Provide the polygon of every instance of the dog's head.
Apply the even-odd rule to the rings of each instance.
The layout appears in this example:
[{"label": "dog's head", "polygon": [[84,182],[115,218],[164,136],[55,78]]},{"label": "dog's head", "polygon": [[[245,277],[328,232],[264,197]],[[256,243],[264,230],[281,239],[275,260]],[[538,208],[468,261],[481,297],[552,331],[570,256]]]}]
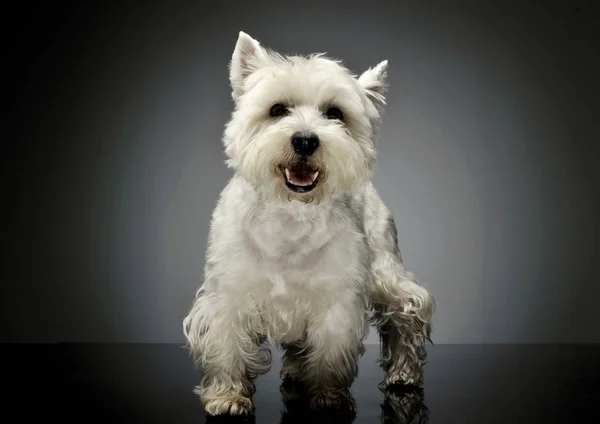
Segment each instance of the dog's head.
[{"label": "dog's head", "polygon": [[306,57],[280,55],[263,47],[247,34],[240,32],[230,65],[230,80],[235,107],[232,117],[225,130],[224,137],[228,165],[250,182],[265,195],[284,200],[296,199],[305,202],[320,201],[349,190],[355,185],[370,179],[376,154],[374,143],[376,128],[385,99],[387,60],[356,77],[338,62],[319,54]]}]

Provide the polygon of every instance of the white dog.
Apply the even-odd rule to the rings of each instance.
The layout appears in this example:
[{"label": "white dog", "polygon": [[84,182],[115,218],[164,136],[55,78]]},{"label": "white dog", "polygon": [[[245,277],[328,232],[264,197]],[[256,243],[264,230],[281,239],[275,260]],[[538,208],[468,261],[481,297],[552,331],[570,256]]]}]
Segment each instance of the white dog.
[{"label": "white dog", "polygon": [[281,377],[305,384],[312,407],[335,406],[350,393],[349,389],[357,374],[357,361],[364,351],[363,343],[370,322],[376,326],[382,341],[381,364],[386,373],[386,384],[422,384],[426,342],[430,342],[431,320],[435,307],[433,298],[404,267],[397,243],[397,233],[392,215],[372,185],[376,130],[385,100],[387,60],[356,77],[338,62],[319,54],[306,57],[283,56],[265,48],[241,31],[230,64],[230,80],[235,109],[223,137],[228,164],[236,173],[222,192],[212,218],[206,262],[204,281],[183,324],[187,345],[204,375],[196,390],[208,415],[253,413],[254,377],[269,370],[270,355],[263,342],[277,343],[285,352]]}]

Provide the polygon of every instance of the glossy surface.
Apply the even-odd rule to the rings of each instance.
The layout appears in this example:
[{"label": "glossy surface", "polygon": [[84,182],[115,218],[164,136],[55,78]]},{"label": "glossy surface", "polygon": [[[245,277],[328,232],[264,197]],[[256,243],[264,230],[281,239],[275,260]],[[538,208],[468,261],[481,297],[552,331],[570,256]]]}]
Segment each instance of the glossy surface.
[{"label": "glossy surface", "polygon": [[[254,396],[256,415],[250,419],[212,418],[208,422],[255,422],[260,424],[321,423],[394,423],[577,423],[600,422],[600,346],[540,345],[442,345],[430,347],[424,392],[405,390],[387,394],[377,389],[383,375],[376,363],[378,346],[370,344],[360,364],[360,374],[353,387],[358,412],[355,418],[345,418],[339,414],[319,416],[298,408],[287,414],[283,414],[279,380],[280,352],[273,350],[273,365],[271,371],[257,380],[257,390]],[[56,416],[64,422],[191,423],[206,423],[199,401],[191,391],[200,378],[184,349],[175,345],[117,344],[83,345],[6,345],[0,347],[4,369],[4,382],[13,385],[4,404],[22,416]]]}]

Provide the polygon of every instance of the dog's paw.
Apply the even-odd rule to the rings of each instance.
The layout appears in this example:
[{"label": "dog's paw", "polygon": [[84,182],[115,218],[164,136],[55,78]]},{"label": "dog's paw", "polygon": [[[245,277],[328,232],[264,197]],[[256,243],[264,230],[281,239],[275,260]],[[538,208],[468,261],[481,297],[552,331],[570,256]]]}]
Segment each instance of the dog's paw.
[{"label": "dog's paw", "polygon": [[284,381],[287,380],[296,381],[300,381],[302,376],[302,363],[297,359],[286,358],[282,367],[280,371],[280,379]]},{"label": "dog's paw", "polygon": [[280,386],[280,391],[282,398],[284,402],[295,400],[304,396],[305,390],[301,383],[295,380],[291,379],[283,379],[282,383]]},{"label": "dog's paw", "polygon": [[356,410],[356,405],[355,400],[349,389],[342,389],[344,390],[330,391],[321,391],[311,396],[309,403],[311,408],[316,409],[341,409]]},{"label": "dog's paw", "polygon": [[386,372],[385,384],[389,386],[400,385],[421,386],[423,383],[422,373],[418,371],[414,371],[405,369],[396,369],[395,367]]},{"label": "dog's paw", "polygon": [[205,403],[204,408],[206,414],[214,416],[219,415],[249,415],[254,412],[254,408],[251,398],[240,395],[231,394],[209,400]]},{"label": "dog's paw", "polygon": [[282,369],[280,372],[280,379],[283,381],[296,381],[300,380],[299,375],[299,371],[297,368],[293,367],[289,367]]}]

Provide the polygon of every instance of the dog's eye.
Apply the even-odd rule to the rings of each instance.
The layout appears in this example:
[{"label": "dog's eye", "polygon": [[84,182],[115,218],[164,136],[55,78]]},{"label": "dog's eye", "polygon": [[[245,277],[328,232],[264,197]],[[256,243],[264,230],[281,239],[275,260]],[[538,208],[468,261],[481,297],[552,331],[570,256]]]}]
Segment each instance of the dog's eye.
[{"label": "dog's eye", "polygon": [[280,117],[285,115],[288,113],[288,109],[282,104],[279,104],[279,103],[272,106],[269,113],[271,117]]},{"label": "dog's eye", "polygon": [[326,111],[326,115],[328,119],[338,120],[343,121],[344,116],[342,112],[339,108],[335,107],[331,107]]}]

